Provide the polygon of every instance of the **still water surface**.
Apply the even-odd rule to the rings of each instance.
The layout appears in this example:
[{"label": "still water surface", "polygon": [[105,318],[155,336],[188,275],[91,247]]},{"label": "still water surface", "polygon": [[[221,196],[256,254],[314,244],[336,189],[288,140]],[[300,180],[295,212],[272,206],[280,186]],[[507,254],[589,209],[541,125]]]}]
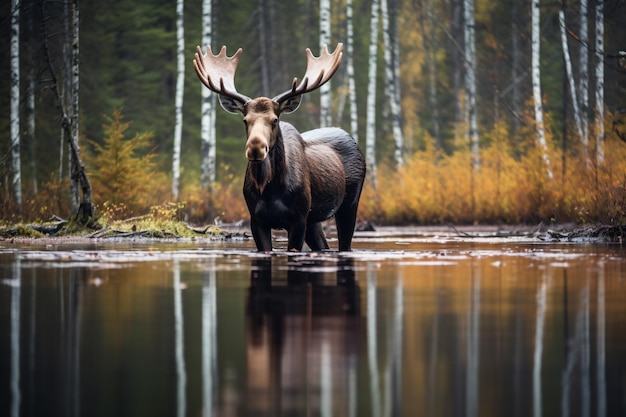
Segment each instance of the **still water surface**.
[{"label": "still water surface", "polygon": [[0,241],[0,416],[602,416],[626,416],[626,252],[620,247],[587,244],[565,245],[513,239],[463,239],[392,237],[358,237],[353,253],[257,254],[251,241],[223,242],[107,242],[21,245]]}]

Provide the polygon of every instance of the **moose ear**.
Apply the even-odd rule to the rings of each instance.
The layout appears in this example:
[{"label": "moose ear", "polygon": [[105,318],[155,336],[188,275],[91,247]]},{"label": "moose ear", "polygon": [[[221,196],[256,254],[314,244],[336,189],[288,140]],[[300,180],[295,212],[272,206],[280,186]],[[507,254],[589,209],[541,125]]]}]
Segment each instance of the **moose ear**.
[{"label": "moose ear", "polygon": [[244,108],[245,104],[238,100],[231,98],[233,97],[219,94],[219,101],[222,108],[226,111],[232,114],[239,114],[244,115]]},{"label": "moose ear", "polygon": [[296,95],[298,96],[291,97],[283,101],[279,104],[279,110],[280,114],[287,114],[293,112],[298,109],[299,105],[300,106],[302,95]]}]

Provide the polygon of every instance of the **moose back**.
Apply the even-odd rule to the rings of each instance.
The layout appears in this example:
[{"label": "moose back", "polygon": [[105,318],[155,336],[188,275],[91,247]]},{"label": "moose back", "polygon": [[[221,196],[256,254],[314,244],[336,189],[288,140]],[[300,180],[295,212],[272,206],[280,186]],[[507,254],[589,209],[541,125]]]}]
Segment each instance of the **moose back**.
[{"label": "moose back", "polygon": [[227,56],[225,47],[215,56],[209,46],[205,55],[198,46],[194,61],[195,72],[205,86],[218,94],[221,106],[228,112],[242,114],[247,136],[245,151],[248,161],[243,192],[250,216],[252,234],[258,251],[272,251],[271,229],[286,229],[288,234],[288,250],[301,252],[304,242],[314,251],[330,249],[322,228],[322,222],[335,216],[340,251],[350,250],[356,221],[358,205],[366,170],[363,155],[354,139],[344,130],[337,128],[316,129],[300,134],[291,124],[279,121],[280,115],[295,111],[300,105],[302,95],[318,88],[328,81],[338,68],[343,54],[341,42],[331,55],[325,45],[317,58],[307,49],[307,69],[302,81],[294,80],[291,88],[273,98],[261,97],[253,99],[236,91],[234,77],[241,53],[241,48],[231,57]]}]

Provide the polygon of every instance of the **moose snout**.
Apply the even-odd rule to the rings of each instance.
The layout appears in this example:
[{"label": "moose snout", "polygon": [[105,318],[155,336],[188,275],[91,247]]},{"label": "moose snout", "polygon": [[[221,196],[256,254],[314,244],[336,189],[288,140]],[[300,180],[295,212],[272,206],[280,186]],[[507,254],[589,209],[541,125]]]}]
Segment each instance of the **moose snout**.
[{"label": "moose snout", "polygon": [[246,156],[249,161],[261,161],[265,159],[268,153],[268,146],[266,141],[258,137],[253,137],[248,140],[246,144]]}]

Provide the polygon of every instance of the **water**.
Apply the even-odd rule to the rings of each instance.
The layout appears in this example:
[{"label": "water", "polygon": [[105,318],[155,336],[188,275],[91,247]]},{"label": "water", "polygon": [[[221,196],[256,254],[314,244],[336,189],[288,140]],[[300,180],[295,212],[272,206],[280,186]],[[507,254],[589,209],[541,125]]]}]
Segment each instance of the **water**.
[{"label": "water", "polygon": [[251,241],[211,242],[46,242],[27,245],[0,241],[0,416],[518,416],[626,416],[626,257],[623,248],[588,244],[565,245],[511,238],[459,238],[372,235],[359,237],[351,254],[257,254]]}]

